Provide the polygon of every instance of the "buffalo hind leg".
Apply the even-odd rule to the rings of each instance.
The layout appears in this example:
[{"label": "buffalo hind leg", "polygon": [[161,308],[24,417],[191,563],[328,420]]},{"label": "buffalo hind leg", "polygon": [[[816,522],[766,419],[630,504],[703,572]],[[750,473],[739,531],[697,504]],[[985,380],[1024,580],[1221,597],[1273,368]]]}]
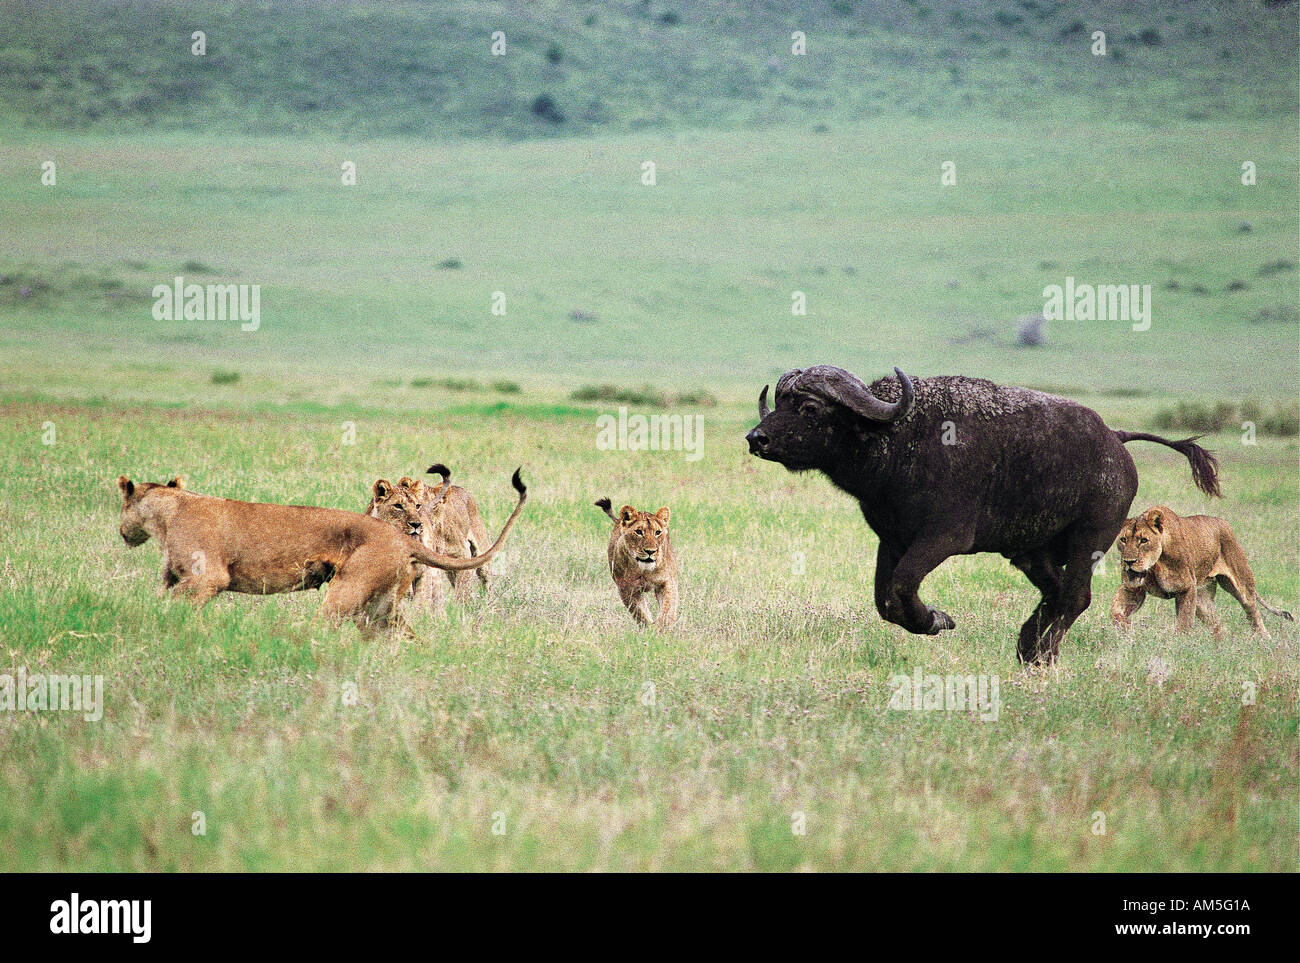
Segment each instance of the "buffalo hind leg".
[{"label": "buffalo hind leg", "polygon": [[1055,616],[1055,611],[1061,591],[1063,567],[1057,563],[1050,547],[1043,547],[1036,551],[1012,558],[1011,564],[1023,572],[1029,580],[1041,593],[1040,602],[1020,629],[1018,648],[1021,661],[1031,661],[1037,656],[1038,642]]},{"label": "buffalo hind leg", "polygon": [[1091,582],[1097,560],[1103,558],[1120,526],[1118,522],[1100,527],[1074,528],[1067,533],[1064,575],[1053,616],[1037,639],[1036,649],[1029,649],[1022,635],[1022,643],[1018,651],[1021,661],[1032,664],[1049,664],[1058,658],[1060,642],[1069,629],[1091,603]]}]

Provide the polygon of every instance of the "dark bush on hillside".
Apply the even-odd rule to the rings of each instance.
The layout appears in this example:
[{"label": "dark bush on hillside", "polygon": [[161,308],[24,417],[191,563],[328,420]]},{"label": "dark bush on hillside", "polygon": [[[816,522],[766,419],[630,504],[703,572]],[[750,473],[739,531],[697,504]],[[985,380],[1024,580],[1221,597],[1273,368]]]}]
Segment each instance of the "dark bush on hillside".
[{"label": "dark bush on hillside", "polygon": [[1245,422],[1252,422],[1259,433],[1284,437],[1293,437],[1300,433],[1300,404],[1293,402],[1276,406],[1271,413],[1266,414],[1262,405],[1254,399],[1246,399],[1239,405],[1228,402],[1216,402],[1213,406],[1196,402],[1179,402],[1174,408],[1160,410],[1152,420],[1152,427],[1159,429],[1211,433],[1230,428],[1238,428]]},{"label": "dark bush on hillside", "polygon": [[555,100],[548,94],[540,94],[533,102],[531,108],[532,113],[540,118],[549,122],[559,124],[565,122],[565,116],[560,110]]},{"label": "dark bush on hillside", "polygon": [[688,390],[675,395],[645,384],[640,389],[623,388],[606,383],[598,385],[585,385],[573,391],[570,396],[575,401],[594,401],[644,405],[654,407],[669,407],[673,405],[708,407],[717,406],[717,398],[705,389]]}]

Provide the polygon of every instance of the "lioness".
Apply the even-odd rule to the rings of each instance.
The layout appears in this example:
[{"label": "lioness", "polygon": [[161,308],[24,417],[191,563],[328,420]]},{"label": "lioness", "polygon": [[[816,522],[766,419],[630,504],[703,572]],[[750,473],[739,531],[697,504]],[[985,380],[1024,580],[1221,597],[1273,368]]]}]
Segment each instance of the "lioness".
[{"label": "lioness", "polygon": [[269,594],[315,588],[330,583],[321,610],[331,617],[349,617],[364,629],[388,628],[415,575],[423,566],[462,571],[480,567],[495,555],[518,517],[527,495],[517,469],[511,481],[520,498],[495,543],[477,557],[460,559],[432,552],[420,543],[377,519],[338,509],[243,502],[188,492],[179,477],[165,484],[134,483],[124,475],[117,480],[123,500],[119,532],[128,546],[135,547],[155,536],[163,545],[163,586],[201,605],[220,591]]},{"label": "lioness", "polygon": [[594,503],[615,522],[608,547],[609,568],[622,600],[638,624],[645,625],[652,621],[646,596],[652,590],[659,604],[659,613],[654,622],[658,628],[670,628],[677,619],[678,599],[678,572],[671,546],[668,527],[670,512],[665,506],[653,514],[636,510],[628,505],[623,506],[617,515],[612,512],[610,499],[603,498]]},{"label": "lioness", "polygon": [[1293,615],[1270,605],[1257,595],[1255,581],[1242,548],[1228,523],[1216,517],[1199,515],[1182,518],[1163,505],[1126,520],[1117,541],[1121,562],[1121,581],[1111,608],[1112,619],[1123,631],[1131,628],[1130,617],[1143,603],[1146,595],[1175,599],[1177,631],[1186,632],[1192,628],[1193,613],[1211,628],[1217,641],[1225,633],[1214,606],[1214,597],[1219,585],[1240,602],[1257,634],[1269,638],[1256,604],[1289,621],[1294,621]]},{"label": "lioness", "polygon": [[[395,484],[381,477],[372,484],[372,497],[365,513],[390,523],[394,528],[415,538],[432,551],[460,559],[480,555],[488,543],[487,532],[474,498],[463,487],[450,485],[450,470],[442,464],[434,464],[426,473],[442,475],[443,481],[435,487],[405,476]],[[417,576],[412,589],[418,609],[441,608],[445,599],[445,586],[441,577],[423,570]],[[470,593],[470,580],[454,571],[446,571],[446,576],[458,600],[464,601]],[[490,566],[485,564],[476,570],[482,587],[486,590],[491,575]]]}]

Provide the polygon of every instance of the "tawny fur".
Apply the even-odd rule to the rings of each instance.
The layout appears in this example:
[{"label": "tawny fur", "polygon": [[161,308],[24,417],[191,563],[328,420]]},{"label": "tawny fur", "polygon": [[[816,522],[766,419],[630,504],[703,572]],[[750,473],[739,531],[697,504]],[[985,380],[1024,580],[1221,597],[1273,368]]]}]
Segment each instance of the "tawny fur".
[{"label": "tawny fur", "polygon": [[[608,547],[608,558],[610,570],[621,599],[638,624],[645,625],[652,623],[664,630],[676,622],[678,611],[678,572],[670,540],[669,527],[670,510],[665,506],[652,514],[624,505],[617,514],[612,512],[610,499],[604,498],[595,502],[614,522]],[[652,617],[648,604],[649,593],[654,594],[659,606],[658,617]]]},{"label": "tawny fur", "polygon": [[[450,485],[450,470],[438,463],[429,469],[429,473],[443,475],[443,482],[430,486],[419,480],[404,476],[395,484],[380,478],[372,485],[372,497],[365,513],[390,523],[394,528],[415,538],[432,551],[457,558],[470,558],[482,553],[488,543],[488,535],[474,498],[462,487]],[[423,572],[417,576],[413,589],[416,609],[442,611],[446,597],[446,586],[450,585],[457,601],[466,601],[472,593],[471,580],[458,572],[449,571],[442,576]],[[490,583],[490,565],[484,565],[476,569],[482,588],[486,591]]]},{"label": "tawny fur", "polygon": [[1266,639],[1270,636],[1258,612],[1258,605],[1289,621],[1295,621],[1291,613],[1275,608],[1260,598],[1245,553],[1228,523],[1216,517],[1200,515],[1181,517],[1163,505],[1126,520],[1116,542],[1121,559],[1121,582],[1112,604],[1111,617],[1121,630],[1131,629],[1130,616],[1142,606],[1146,596],[1175,599],[1177,630],[1184,633],[1192,629],[1194,616],[1210,627],[1217,641],[1226,634],[1213,603],[1219,585],[1240,602],[1255,632]]},{"label": "tawny fur", "polygon": [[365,629],[386,628],[393,623],[398,605],[423,567],[463,571],[481,567],[496,554],[521,511],[527,493],[516,472],[514,482],[520,498],[496,542],[477,557],[467,559],[436,553],[384,522],[356,513],[326,508],[243,502],[188,492],[179,478],[166,484],[134,483],[124,475],[117,481],[123,500],[119,532],[128,546],[138,546],[153,537],[163,545],[163,587],[200,605],[223,590],[255,594],[274,594],[329,586],[321,609],[327,616],[352,619]]}]

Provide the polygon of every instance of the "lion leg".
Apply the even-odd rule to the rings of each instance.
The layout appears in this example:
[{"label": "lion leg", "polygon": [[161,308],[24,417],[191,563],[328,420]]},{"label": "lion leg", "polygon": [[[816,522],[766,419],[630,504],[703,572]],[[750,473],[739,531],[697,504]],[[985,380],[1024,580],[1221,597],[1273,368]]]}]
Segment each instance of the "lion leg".
[{"label": "lion leg", "polygon": [[1264,624],[1258,610],[1253,589],[1248,593],[1231,572],[1217,575],[1217,582],[1240,603],[1254,631],[1267,641],[1271,636]]},{"label": "lion leg", "polygon": [[368,636],[381,629],[387,629],[396,611],[398,600],[409,588],[414,576],[408,561],[395,568],[385,552],[369,552],[363,547],[352,554],[339,568],[329,585],[321,610],[327,617],[336,620],[344,618],[350,619]]},{"label": "lion leg", "polygon": [[645,594],[641,589],[627,588],[620,586],[619,590],[620,596],[624,604],[639,625],[647,625],[653,620],[646,602]]},{"label": "lion leg", "polygon": [[1216,641],[1221,641],[1225,633],[1214,604],[1214,597],[1218,586],[1212,581],[1198,590],[1196,600],[1196,614],[1198,619],[1210,628]]},{"label": "lion leg", "polygon": [[1111,611],[1112,620],[1118,629],[1124,632],[1130,632],[1132,628],[1131,617],[1144,603],[1146,596],[1146,588],[1139,587],[1135,589],[1120,585],[1112,602]]},{"label": "lion leg", "polygon": [[179,577],[173,573],[168,580],[171,584],[170,590],[173,597],[184,598],[201,608],[207,601],[227,588],[230,581],[228,572],[223,568],[209,567],[202,571],[194,570]]},{"label": "lion leg", "polygon": [[1176,613],[1176,630],[1180,633],[1189,633],[1193,627],[1195,614],[1197,607],[1197,591],[1194,585],[1190,590],[1178,593],[1174,596]]},{"label": "lion leg", "polygon": [[[472,598],[472,591],[471,572],[449,572],[454,597],[457,602],[462,603],[466,602]],[[456,557],[471,557],[476,553],[470,552],[463,553],[456,553]]]},{"label": "lion leg", "polygon": [[656,598],[659,604],[659,613],[655,623],[658,628],[665,629],[669,628],[677,621],[678,605],[678,590],[675,581],[671,581],[657,587],[655,591]]}]

